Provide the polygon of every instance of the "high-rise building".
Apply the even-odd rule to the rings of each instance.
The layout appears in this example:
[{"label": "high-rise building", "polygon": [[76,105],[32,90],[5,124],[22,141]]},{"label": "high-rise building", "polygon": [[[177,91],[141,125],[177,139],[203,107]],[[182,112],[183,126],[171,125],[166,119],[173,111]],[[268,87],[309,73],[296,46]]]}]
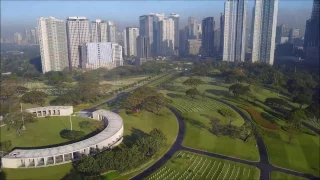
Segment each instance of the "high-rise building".
[{"label": "high-rise building", "polygon": [[197,26],[197,39],[201,39],[202,37],[202,26],[200,22]]},{"label": "high-rise building", "polygon": [[293,40],[300,37],[300,30],[296,28],[292,28],[291,30],[290,28],[289,35],[289,42],[292,43],[295,41]]},{"label": "high-rise building", "polygon": [[123,40],[124,44],[123,49],[123,55],[126,56],[127,56],[127,39],[126,30],[127,29],[123,30]]},{"label": "high-rise building", "polygon": [[153,16],[149,15],[143,15],[139,17],[139,35],[141,36],[145,36],[149,37],[149,41],[150,45],[148,46],[153,47],[154,45],[154,37],[153,20]]},{"label": "high-rise building", "polygon": [[189,56],[193,56],[201,54],[200,53],[202,44],[200,39],[189,39],[188,41],[187,39],[186,51]]},{"label": "high-rise building", "polygon": [[222,56],[223,52],[224,40],[224,14],[221,13],[220,18],[220,41],[219,52]]},{"label": "high-rise building", "polygon": [[253,39],[252,58],[252,62],[258,61],[267,63],[273,65],[274,59],[275,44],[276,30],[277,21],[278,7],[278,0],[255,0],[254,26]]},{"label": "high-rise building", "polygon": [[37,38],[36,34],[36,30],[34,29],[32,29],[31,32],[31,38],[30,43],[33,44],[37,44],[37,42],[36,38]]},{"label": "high-rise building", "polygon": [[94,42],[107,42],[107,22],[105,21],[101,21],[100,19],[96,19],[96,21],[91,22],[91,41]]},{"label": "high-rise building", "polygon": [[285,43],[289,41],[290,29],[288,25],[286,24],[282,24],[279,26],[277,26],[276,31],[276,42],[277,44],[281,44]]},{"label": "high-rise building", "polygon": [[136,42],[138,35],[139,37],[139,28],[129,27],[127,27],[126,30],[126,40],[127,52],[127,56],[137,56],[137,40]]},{"label": "high-rise building", "polygon": [[149,38],[150,40],[149,36],[143,36],[139,35],[137,38],[137,57],[140,58],[147,58],[151,56],[150,42]]},{"label": "high-rise building", "polygon": [[31,44],[32,39],[31,36],[31,30],[26,29],[25,32],[25,40],[27,44]]},{"label": "high-rise building", "polygon": [[80,54],[79,47],[85,43],[89,43],[90,41],[90,35],[89,20],[85,17],[69,17],[67,20],[67,37],[68,47],[69,63],[69,67],[72,68],[79,68],[80,66]]},{"label": "high-rise building", "polygon": [[197,19],[196,21],[195,17],[189,17],[188,20],[188,39],[197,39],[198,33],[198,28]]},{"label": "high-rise building", "polygon": [[51,71],[61,71],[68,66],[68,59],[67,40],[66,25],[64,21],[56,19],[53,17],[45,18],[47,17],[40,17],[38,20],[39,43],[40,47],[41,60],[42,68],[42,72],[45,73]]},{"label": "high-rise building", "polygon": [[164,14],[162,13],[163,14],[155,13],[150,13],[150,16],[154,17],[153,18],[153,46],[151,48],[152,55],[158,55],[159,46],[160,42],[159,26],[159,22],[163,20],[164,18]]},{"label": "high-rise building", "polygon": [[219,51],[220,45],[220,28],[218,28],[214,30],[214,52],[217,53],[221,51]]},{"label": "high-rise building", "polygon": [[174,53],[174,43],[175,45],[174,38],[174,23],[173,19],[169,18],[166,18],[159,22],[159,39],[158,54],[162,56],[172,56]]},{"label": "high-rise building", "polygon": [[225,2],[224,21],[224,36],[223,57],[223,61],[244,61],[245,55],[245,48],[246,42],[245,44],[246,36],[246,22],[247,4],[247,0],[228,0]]},{"label": "high-rise building", "polygon": [[117,37],[116,31],[117,33],[116,28],[116,24],[112,21],[107,21],[107,41],[110,42],[116,43],[117,42],[116,35]]},{"label": "high-rise building", "polygon": [[122,54],[122,47],[119,45],[115,43],[107,42],[100,42],[98,43],[84,43],[81,47],[81,67],[85,69],[96,69],[102,67],[104,67],[110,69],[123,65]]},{"label": "high-rise building", "polygon": [[171,13],[169,17],[172,19],[173,19],[174,23],[174,39],[175,45],[174,45],[176,50],[179,49],[179,14]]},{"label": "high-rise building", "polygon": [[23,44],[22,43],[22,37],[21,33],[17,32],[15,33],[14,34],[14,42],[18,44],[19,45]]},{"label": "high-rise building", "polygon": [[35,44],[39,44],[39,32],[38,27],[35,27],[35,41],[36,39]]},{"label": "high-rise building", "polygon": [[202,20],[202,48],[201,52],[202,56],[209,57],[207,56],[212,57],[214,53],[214,34],[215,24],[214,17],[207,17]]},{"label": "high-rise building", "polygon": [[306,60],[310,62],[319,63],[319,32],[319,21],[320,1],[318,0],[314,0],[313,3],[313,7],[311,15],[311,19],[307,20],[306,24],[306,28],[304,42],[304,48],[306,52]]},{"label": "high-rise building", "polygon": [[180,30],[179,31],[179,56],[183,56],[186,55],[186,44],[188,37],[188,29],[187,25],[184,29]]}]

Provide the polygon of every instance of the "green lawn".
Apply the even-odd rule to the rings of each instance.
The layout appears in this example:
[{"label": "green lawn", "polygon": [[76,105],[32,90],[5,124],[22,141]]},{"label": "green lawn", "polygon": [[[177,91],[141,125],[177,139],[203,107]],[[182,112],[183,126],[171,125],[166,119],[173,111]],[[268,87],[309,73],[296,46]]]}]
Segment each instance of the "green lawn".
[{"label": "green lawn", "polygon": [[308,179],[304,178],[288,174],[276,171],[273,171],[271,174],[271,180],[306,180]]},{"label": "green lawn", "polygon": [[[233,139],[229,137],[225,136],[221,136],[217,137],[210,132],[211,127],[210,120],[205,116],[210,116],[218,118],[223,124],[227,124],[228,120],[224,117],[219,114],[218,110],[222,108],[230,108],[227,106],[217,101],[207,98],[203,98],[199,97],[196,99],[192,99],[185,96],[182,92],[170,91],[166,91],[166,96],[173,101],[169,104],[179,111],[184,118],[186,123],[186,132],[184,140],[182,145],[189,147],[202,150],[226,155],[235,157],[255,161],[259,160],[258,148],[257,150],[255,139],[251,138],[248,142],[244,142],[239,139]],[[241,126],[244,122],[243,118],[238,114],[236,112],[236,117],[234,122],[232,122],[234,125]]]},{"label": "green lawn", "polygon": [[161,115],[156,115],[152,113],[145,111],[141,111],[140,115],[127,115],[123,109],[119,113],[124,120],[124,143],[129,142],[129,144],[134,141],[139,136],[143,136],[144,133],[148,133],[154,128],[158,128],[166,135],[167,139],[167,145],[162,148],[160,153],[154,156],[150,161],[145,164],[141,165],[141,167],[137,167],[137,169],[125,173],[117,179],[129,179],[133,177],[149,167],[150,166],[163,156],[165,152],[169,150],[176,138],[178,131],[178,123],[176,118],[173,113],[166,108],[162,110]]},{"label": "green lawn", "polygon": [[[26,130],[22,131],[20,138],[14,129],[7,130],[7,125],[0,128],[1,137],[1,141],[7,140],[11,140],[12,148],[17,147],[33,147],[51,145],[67,142],[68,140],[60,137],[60,132],[64,129],[70,129],[70,122],[69,117],[63,116],[52,116],[49,118],[37,118],[37,121],[34,123],[26,124]],[[87,120],[94,121],[88,118],[72,116],[72,130],[80,130],[85,132],[85,134],[89,134],[91,130],[84,130],[79,127],[79,122]]]},{"label": "green lawn", "polygon": [[211,157],[197,154],[185,151],[180,151],[175,154],[173,158],[166,163],[163,167],[146,178],[146,180],[150,180],[167,179],[173,180],[184,179],[196,179],[200,180],[211,179],[246,179],[250,180],[254,179],[257,180],[259,179],[260,171],[255,167],[243,164]]},{"label": "green lawn", "polygon": [[5,175],[7,180],[59,180],[65,176],[70,170],[72,168],[72,164],[70,163],[66,163],[68,164],[63,164],[61,165],[48,167],[38,168],[17,169],[2,169]]},{"label": "green lawn", "polygon": [[319,157],[320,151],[320,139],[318,135],[314,136],[303,133],[295,136],[290,145],[288,142],[288,135],[282,130],[277,131],[267,131],[267,135],[264,141],[266,144],[270,160],[270,162],[274,165],[293,170],[301,172],[313,174],[319,177],[320,173]]}]

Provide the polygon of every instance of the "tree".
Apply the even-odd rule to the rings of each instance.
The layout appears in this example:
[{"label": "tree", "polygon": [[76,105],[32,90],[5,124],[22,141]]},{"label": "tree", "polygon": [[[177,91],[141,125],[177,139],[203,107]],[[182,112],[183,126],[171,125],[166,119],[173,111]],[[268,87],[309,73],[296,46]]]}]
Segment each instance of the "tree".
[{"label": "tree", "polygon": [[196,96],[197,95],[201,94],[200,93],[196,88],[193,88],[189,89],[185,92],[187,97],[188,96],[190,96],[193,100]]},{"label": "tree", "polygon": [[220,124],[220,120],[216,118],[212,117],[210,119],[212,127],[211,132],[217,136],[221,135],[221,131],[222,125]]},{"label": "tree", "polygon": [[234,122],[234,119],[236,116],[235,112],[229,108],[222,108],[217,111],[223,116],[227,118],[228,118],[229,122],[229,125],[233,124],[232,123],[233,120]]},{"label": "tree", "polygon": [[250,122],[246,121],[245,122],[242,126],[241,125],[240,132],[241,136],[243,136],[243,141],[246,142],[247,142],[250,137],[254,134],[254,124],[253,126]]},{"label": "tree", "polygon": [[316,122],[320,122],[320,109],[318,104],[316,103],[312,103],[312,104],[308,106],[305,110],[305,113],[307,117],[311,119],[312,118],[314,118],[318,121]]},{"label": "tree", "polygon": [[152,112],[156,114],[159,114],[161,109],[167,105],[168,101],[163,95],[164,94],[160,94],[155,96],[148,96],[150,97],[146,98],[146,102],[144,104],[144,108],[147,110]]},{"label": "tree", "polygon": [[99,174],[100,170],[100,168],[96,160],[91,156],[84,155],[79,163],[77,164],[76,165],[77,170],[80,172],[88,174],[93,175]]},{"label": "tree", "polygon": [[205,83],[200,79],[196,78],[190,78],[186,80],[183,82],[183,85],[189,86],[193,88],[196,88],[200,85]]},{"label": "tree", "polygon": [[41,106],[45,103],[45,99],[48,95],[44,92],[40,91],[31,91],[26,93],[20,98],[21,102],[25,103],[36,104]]},{"label": "tree", "polygon": [[271,107],[283,109],[288,106],[288,102],[286,100],[279,98],[268,98],[265,100],[265,104]]},{"label": "tree", "polygon": [[243,86],[242,84],[238,83],[234,84],[229,87],[229,92],[232,92],[234,95],[235,96],[237,97],[241,95],[245,95],[246,93],[250,92],[250,88],[247,86]]},{"label": "tree", "polygon": [[0,150],[4,152],[9,152],[11,150],[12,144],[10,140],[6,140],[2,142],[0,142]]},{"label": "tree", "polygon": [[299,131],[299,133],[302,125],[302,120],[307,118],[306,117],[306,116],[303,110],[299,109],[297,110],[296,110],[290,113],[287,118],[288,119],[287,122],[289,130],[290,131],[294,130],[294,129]]},{"label": "tree", "polygon": [[32,114],[28,112],[22,111],[24,112],[15,112],[7,114],[4,118],[3,121],[8,127],[8,129],[12,128],[16,130],[16,131],[19,135],[19,136],[21,135],[20,132],[23,126],[24,126],[29,123],[32,123],[36,121],[35,115]]},{"label": "tree", "polygon": [[308,94],[304,94],[300,93],[293,98],[293,102],[296,103],[300,104],[300,109],[301,109],[303,105],[307,104],[311,104],[312,100],[311,102],[312,96]]},{"label": "tree", "polygon": [[85,134],[83,131],[80,131],[72,130],[65,129],[61,131],[60,134],[61,137],[69,140],[78,140],[83,138]]}]

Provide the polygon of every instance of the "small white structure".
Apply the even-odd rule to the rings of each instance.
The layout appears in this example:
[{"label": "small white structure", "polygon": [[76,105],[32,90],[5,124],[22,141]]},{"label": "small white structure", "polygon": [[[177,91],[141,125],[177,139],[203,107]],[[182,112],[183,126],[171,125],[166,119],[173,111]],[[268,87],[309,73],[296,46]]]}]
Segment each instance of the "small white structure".
[{"label": "small white structure", "polygon": [[47,106],[45,107],[30,108],[25,110],[27,111],[34,114],[38,117],[53,116],[67,116],[72,114],[73,112],[73,106]]},{"label": "small white structure", "polygon": [[51,166],[67,163],[80,158],[82,154],[90,154],[91,151],[98,149],[113,148],[121,143],[123,139],[123,121],[121,117],[117,114],[110,111],[104,110],[98,110],[93,113],[93,119],[103,121],[107,124],[105,129],[98,134],[82,141],[66,145],[56,147],[40,149],[16,149],[6,155],[2,159],[2,168],[33,168]]}]

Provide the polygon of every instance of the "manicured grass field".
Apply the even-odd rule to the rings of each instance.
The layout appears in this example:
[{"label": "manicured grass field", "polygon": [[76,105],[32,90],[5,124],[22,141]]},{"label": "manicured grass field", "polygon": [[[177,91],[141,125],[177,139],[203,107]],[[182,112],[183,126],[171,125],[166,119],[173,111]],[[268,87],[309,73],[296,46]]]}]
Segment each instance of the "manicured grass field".
[{"label": "manicured grass field", "polygon": [[[173,93],[170,90],[171,96],[168,92],[168,97],[173,101],[170,105],[179,111],[184,118],[186,123],[186,132],[184,140],[182,145],[189,147],[202,150],[226,155],[235,157],[255,161],[259,160],[258,148],[257,150],[255,139],[251,138],[248,142],[244,142],[239,139],[233,139],[227,136],[221,136],[217,137],[210,132],[212,125],[210,124],[210,120],[207,116],[218,118],[223,124],[229,123],[227,119],[219,114],[218,111],[221,108],[229,108],[229,107],[217,101],[207,98],[203,99],[203,98],[192,99],[187,97],[181,93]],[[231,123],[237,126],[241,126],[244,122],[243,118],[239,114],[235,113],[236,115],[235,121]],[[177,96],[173,95],[171,94],[176,94]]]},{"label": "manicured grass field", "polygon": [[72,164],[70,163],[66,163],[68,164],[63,164],[61,165],[48,167],[38,168],[17,169],[3,169],[3,171],[5,175],[7,180],[59,180],[63,178],[70,170],[72,168]]},{"label": "manicured grass field", "polygon": [[[0,127],[1,135],[1,141],[7,140],[11,140],[12,148],[17,147],[32,147],[52,145],[67,142],[68,140],[60,137],[60,131],[66,129],[70,129],[70,123],[69,116],[52,116],[49,118],[37,118],[37,122],[33,123],[26,124],[26,130],[22,131],[20,137],[17,132],[13,129],[8,130],[7,126]],[[80,130],[85,132],[85,134],[89,134],[91,130],[84,130],[79,127],[79,122],[88,120],[93,121],[92,119],[72,116],[72,130]]]},{"label": "manicured grass field", "polygon": [[234,179],[232,180],[241,179],[246,179],[250,180],[254,179],[258,180],[260,172],[257,168],[239,163],[234,162],[211,157],[184,151],[180,151],[175,154],[173,158],[157,171],[151,175],[145,180],[169,180],[192,179],[204,180],[206,179],[210,180],[223,179]]},{"label": "manicured grass field", "polygon": [[316,135],[317,136],[310,135],[303,133],[295,136],[290,145],[288,142],[288,135],[282,130],[277,131],[267,131],[267,135],[264,141],[267,147],[269,157],[272,164],[278,166],[285,168],[290,169],[301,172],[313,174],[319,177],[320,173],[320,167],[319,163],[320,159],[320,136]]},{"label": "manicured grass field", "polygon": [[142,165],[136,169],[131,172],[124,173],[123,175],[116,179],[122,180],[125,179],[129,179],[140,173],[142,171],[153,164],[157,159],[161,158],[164,154],[172,145],[176,138],[178,131],[178,123],[176,118],[172,112],[165,108],[162,110],[161,115],[156,115],[152,113],[145,111],[141,111],[140,115],[127,115],[125,111],[121,109],[119,113],[124,120],[124,143],[128,142],[129,144],[133,142],[138,138],[144,135],[144,133],[149,133],[153,128],[157,128],[161,130],[165,134],[167,138],[167,143],[161,150],[161,152],[156,155],[146,164]]},{"label": "manicured grass field", "polygon": [[273,171],[271,174],[271,180],[306,180],[308,179],[304,178],[288,174],[276,171]]},{"label": "manicured grass field", "polygon": [[174,74],[168,74],[166,75],[161,78],[160,78],[157,80],[147,85],[151,87],[156,87],[157,86],[161,83],[165,82],[166,81],[176,75]]}]

